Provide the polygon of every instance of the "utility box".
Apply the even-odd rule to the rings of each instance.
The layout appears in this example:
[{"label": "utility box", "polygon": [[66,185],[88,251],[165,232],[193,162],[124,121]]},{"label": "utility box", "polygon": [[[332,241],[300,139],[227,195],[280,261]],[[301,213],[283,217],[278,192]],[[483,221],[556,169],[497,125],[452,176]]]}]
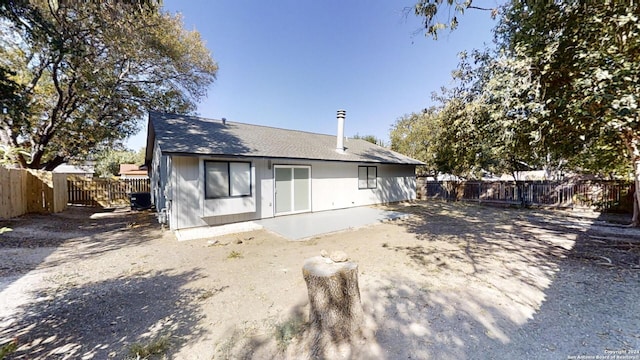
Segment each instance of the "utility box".
[{"label": "utility box", "polygon": [[130,193],[130,202],[131,210],[144,210],[152,208],[151,201],[151,197],[149,192],[138,192],[136,193]]}]

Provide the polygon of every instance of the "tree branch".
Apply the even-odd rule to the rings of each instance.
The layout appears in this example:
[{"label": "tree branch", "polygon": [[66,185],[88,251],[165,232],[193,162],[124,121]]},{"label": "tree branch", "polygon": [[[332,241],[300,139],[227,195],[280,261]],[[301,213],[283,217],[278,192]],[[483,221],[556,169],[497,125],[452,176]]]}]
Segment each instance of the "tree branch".
[{"label": "tree branch", "polygon": [[495,11],[495,8],[484,8],[476,6],[469,5],[467,8],[468,9],[472,9],[484,11]]},{"label": "tree branch", "polygon": [[65,162],[66,159],[62,156],[56,155],[53,159],[45,163],[43,167],[43,170],[49,171],[53,171],[54,169],[60,165]]}]

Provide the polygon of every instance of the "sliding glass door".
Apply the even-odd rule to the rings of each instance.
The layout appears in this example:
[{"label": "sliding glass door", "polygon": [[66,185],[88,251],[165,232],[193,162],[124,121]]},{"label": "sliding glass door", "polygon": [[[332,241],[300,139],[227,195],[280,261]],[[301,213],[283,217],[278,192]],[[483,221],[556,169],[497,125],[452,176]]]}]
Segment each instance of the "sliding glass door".
[{"label": "sliding glass door", "polygon": [[275,189],[275,215],[282,215],[303,212],[307,212],[311,210],[311,191],[310,172],[311,168],[308,166],[292,166],[278,165],[274,167]]}]

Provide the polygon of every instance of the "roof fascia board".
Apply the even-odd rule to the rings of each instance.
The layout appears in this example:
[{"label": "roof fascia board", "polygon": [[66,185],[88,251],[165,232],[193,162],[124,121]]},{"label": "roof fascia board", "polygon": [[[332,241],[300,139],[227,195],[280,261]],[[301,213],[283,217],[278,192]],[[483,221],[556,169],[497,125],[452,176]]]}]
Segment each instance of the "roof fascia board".
[{"label": "roof fascia board", "polygon": [[309,158],[301,157],[286,157],[264,156],[236,155],[205,153],[201,154],[197,153],[161,151],[163,155],[174,156],[197,157],[213,157],[226,158],[249,159],[270,159],[285,160],[289,159],[293,160],[316,161],[337,162],[360,163],[385,164],[388,165],[412,165],[417,166],[422,164],[405,162],[397,162],[375,161],[354,160],[344,159],[346,160],[328,159]]}]

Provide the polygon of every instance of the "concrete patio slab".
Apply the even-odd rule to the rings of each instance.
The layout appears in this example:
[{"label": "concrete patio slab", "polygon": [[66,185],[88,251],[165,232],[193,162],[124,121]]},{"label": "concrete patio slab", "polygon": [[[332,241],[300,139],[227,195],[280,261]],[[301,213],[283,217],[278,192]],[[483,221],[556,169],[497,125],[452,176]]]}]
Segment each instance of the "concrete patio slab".
[{"label": "concrete patio slab", "polygon": [[176,230],[175,235],[178,241],[182,241],[209,238],[231,234],[253,231],[262,229],[262,226],[250,221],[248,222],[235,223],[224,225],[199,227]]},{"label": "concrete patio slab", "polygon": [[366,226],[382,222],[404,218],[410,215],[402,212],[384,210],[370,207],[356,207],[354,208],[281,216],[273,218],[253,221],[268,230],[278,234],[290,240],[303,240],[329,233],[337,232]]}]

